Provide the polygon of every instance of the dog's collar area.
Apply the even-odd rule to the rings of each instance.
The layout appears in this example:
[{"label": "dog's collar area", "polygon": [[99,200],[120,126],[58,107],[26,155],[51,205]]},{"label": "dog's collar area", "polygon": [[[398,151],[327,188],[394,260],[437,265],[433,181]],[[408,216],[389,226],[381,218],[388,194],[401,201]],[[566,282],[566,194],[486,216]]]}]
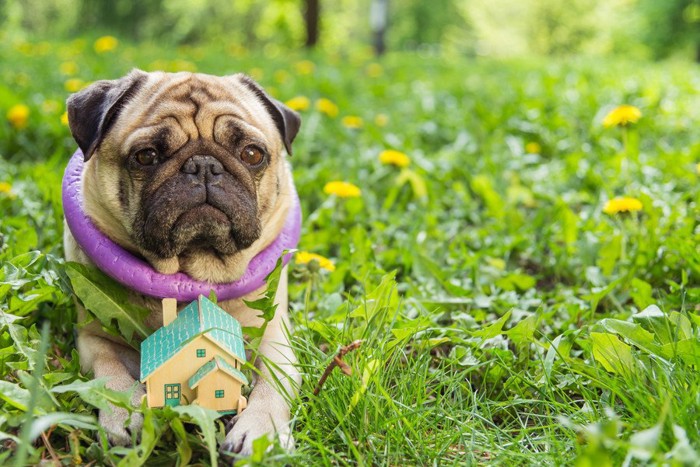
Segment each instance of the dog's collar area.
[{"label": "dog's collar area", "polygon": [[[240,298],[262,287],[265,283],[265,278],[273,271],[277,261],[285,250],[294,249],[298,244],[301,228],[301,211],[298,196],[292,186],[292,203],[285,223],[281,232],[273,242],[251,260],[245,273],[241,278],[231,283],[217,284],[196,280],[181,272],[170,275],[158,273],[146,262],[120,246],[114,242],[98,229],[82,208],[82,177],[84,158],[81,151],[77,150],[70,160],[65,172],[62,185],[62,198],[66,222],[79,247],[99,269],[123,285],[142,294],[157,298],[175,298],[179,301],[193,301],[200,295],[208,296],[213,289],[219,301]],[[287,254],[283,259],[285,265],[289,260],[291,255]]]}]

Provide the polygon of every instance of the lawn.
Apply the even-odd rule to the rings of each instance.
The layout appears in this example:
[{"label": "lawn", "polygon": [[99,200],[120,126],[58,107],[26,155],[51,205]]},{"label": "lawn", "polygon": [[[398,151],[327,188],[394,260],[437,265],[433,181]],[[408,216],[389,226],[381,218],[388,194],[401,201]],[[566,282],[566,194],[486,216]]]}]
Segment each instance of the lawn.
[{"label": "lawn", "polygon": [[[216,75],[246,71],[278,98],[298,108],[304,120],[291,160],[304,215],[303,236],[290,276],[290,304],[303,383],[292,410],[297,450],[291,454],[261,441],[250,463],[306,465],[529,464],[619,465],[624,462],[696,466],[700,461],[700,148],[696,129],[700,123],[700,69],[690,64],[584,60],[573,62],[535,60],[501,61],[395,53],[377,61],[364,49],[336,57],[295,54],[269,47],[262,53],[221,45],[163,50],[156,46],[94,41],[95,37],[62,43],[0,44],[0,307],[0,464],[53,462],[133,465],[216,464],[216,440],[224,439],[224,421],[205,411],[147,410],[140,445],[133,448],[110,447],[96,419],[96,408],[129,399],[79,374],[74,335],[76,315],[62,253],[61,176],[74,146],[63,116],[67,94],[96,79],[120,77],[132,68],[199,71]],[[345,357],[353,375],[334,370],[317,396],[312,391],[339,348],[360,338],[364,343]],[[641,110],[638,122],[603,125],[608,113],[623,103]],[[332,189],[331,181],[349,182],[359,189]]]}]

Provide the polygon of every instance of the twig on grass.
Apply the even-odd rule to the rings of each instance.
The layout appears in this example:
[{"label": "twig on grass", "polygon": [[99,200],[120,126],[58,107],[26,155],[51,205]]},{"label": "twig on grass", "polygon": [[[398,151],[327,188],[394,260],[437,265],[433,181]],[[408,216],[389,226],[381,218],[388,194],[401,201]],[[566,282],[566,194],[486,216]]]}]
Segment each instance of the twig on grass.
[{"label": "twig on grass", "polygon": [[335,367],[339,367],[343,373],[349,376],[352,374],[352,368],[345,362],[342,359],[346,354],[359,348],[363,342],[362,340],[356,340],[350,344],[341,348],[327,367],[318,382],[312,395],[317,396],[326,380]]},{"label": "twig on grass", "polygon": [[53,428],[49,429],[49,434],[48,436],[46,432],[42,432],[41,435],[42,440],[53,461],[54,465],[60,466],[61,464],[59,459],[52,445],[51,445],[48,437],[50,434],[53,430]]}]

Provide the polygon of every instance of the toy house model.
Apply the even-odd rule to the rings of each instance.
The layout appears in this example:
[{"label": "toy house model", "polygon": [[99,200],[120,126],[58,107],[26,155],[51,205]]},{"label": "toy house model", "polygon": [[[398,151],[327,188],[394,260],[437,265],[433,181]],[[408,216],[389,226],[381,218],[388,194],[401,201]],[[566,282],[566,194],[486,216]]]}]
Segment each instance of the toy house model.
[{"label": "toy house model", "polygon": [[163,326],[142,342],[141,349],[141,381],[146,384],[148,407],[172,406],[194,404],[224,412],[242,411],[248,402],[241,394],[241,387],[249,383],[240,369],[246,361],[241,328],[238,321],[202,295],[177,313],[175,299],[163,299]]}]

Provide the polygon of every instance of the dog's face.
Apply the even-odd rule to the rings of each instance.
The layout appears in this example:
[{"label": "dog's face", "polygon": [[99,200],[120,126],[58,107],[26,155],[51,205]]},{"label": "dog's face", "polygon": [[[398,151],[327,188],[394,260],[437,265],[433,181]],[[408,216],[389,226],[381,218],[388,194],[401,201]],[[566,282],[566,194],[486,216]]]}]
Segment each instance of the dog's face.
[{"label": "dog's face", "polygon": [[160,272],[171,273],[182,271],[197,279],[221,282],[233,280],[243,273],[249,260],[277,235],[286,217],[291,181],[284,155],[298,131],[301,120],[297,114],[265,94],[260,87],[243,74],[224,77],[186,73],[169,74],[135,71],[120,80],[97,82],[68,99],[68,113],[71,132],[85,155],[86,165],[83,181],[84,207],[100,229],[123,246],[141,254]]}]

